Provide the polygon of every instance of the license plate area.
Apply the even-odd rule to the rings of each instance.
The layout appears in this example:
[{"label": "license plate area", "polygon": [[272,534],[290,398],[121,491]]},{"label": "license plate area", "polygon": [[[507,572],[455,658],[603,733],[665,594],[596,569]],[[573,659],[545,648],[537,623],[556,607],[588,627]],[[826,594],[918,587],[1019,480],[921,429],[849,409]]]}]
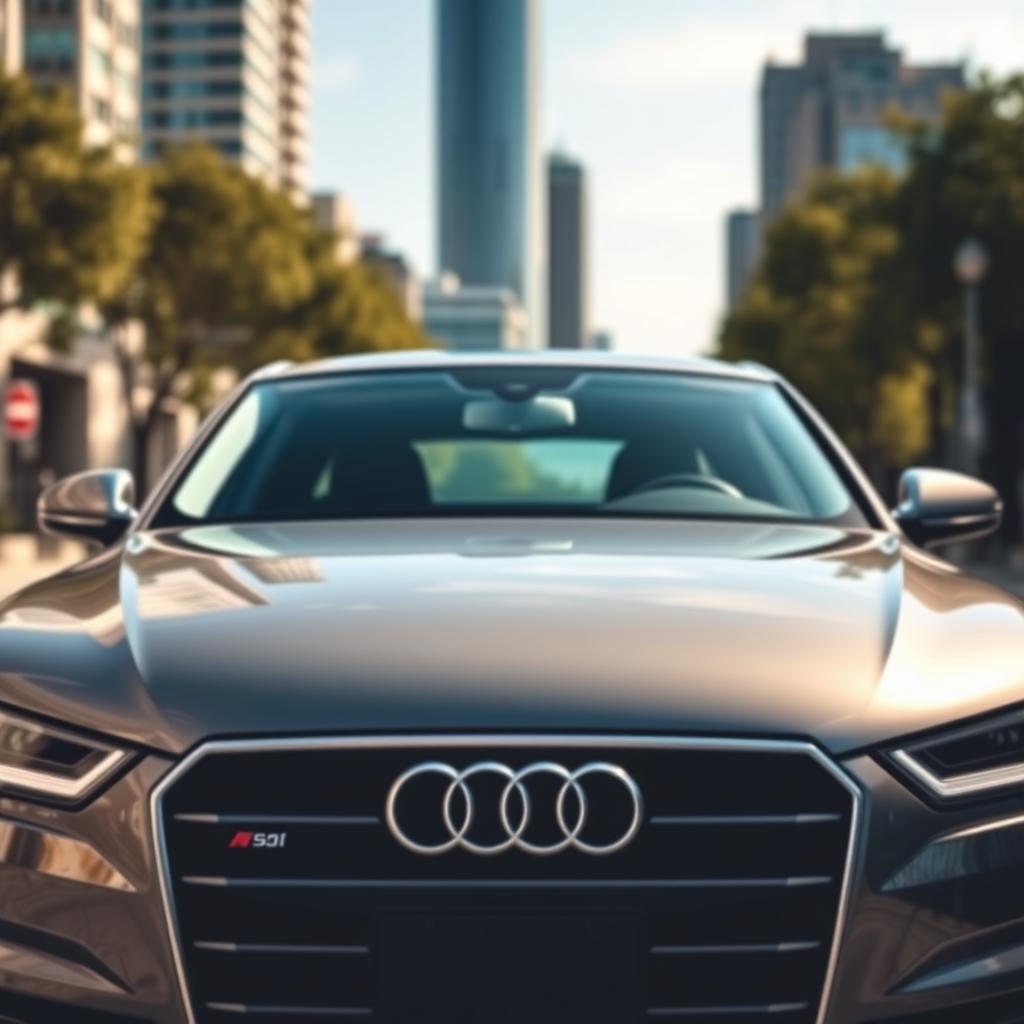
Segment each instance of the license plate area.
[{"label": "license plate area", "polygon": [[590,1024],[622,1024],[638,1020],[642,999],[639,952],[643,948],[642,925],[638,916],[610,913],[530,913],[496,910],[469,914],[406,913],[382,916],[377,925],[380,979],[377,1018],[387,1024],[425,1024],[442,1020],[450,1024],[561,1024],[571,1021],[586,1021]]}]

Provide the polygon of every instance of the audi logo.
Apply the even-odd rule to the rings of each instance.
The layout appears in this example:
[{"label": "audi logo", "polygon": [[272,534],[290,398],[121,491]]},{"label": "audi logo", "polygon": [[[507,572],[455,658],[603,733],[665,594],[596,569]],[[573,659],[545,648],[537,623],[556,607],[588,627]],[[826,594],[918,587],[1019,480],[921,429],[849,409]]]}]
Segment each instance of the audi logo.
[{"label": "audi logo", "polygon": [[[424,855],[438,855],[457,849],[484,856],[500,854],[513,848],[532,855],[552,855],[571,848],[589,855],[609,855],[627,846],[638,833],[643,817],[642,795],[636,783],[622,767],[604,762],[591,762],[571,770],[556,762],[539,761],[516,770],[498,761],[480,761],[460,770],[445,762],[433,761],[418,764],[397,777],[387,796],[385,819],[391,833],[407,850]],[[601,814],[592,814],[594,797],[602,800]],[[481,814],[480,790],[484,790],[487,806]],[[544,801],[539,813],[538,798]],[[489,824],[478,821],[487,816]]]}]

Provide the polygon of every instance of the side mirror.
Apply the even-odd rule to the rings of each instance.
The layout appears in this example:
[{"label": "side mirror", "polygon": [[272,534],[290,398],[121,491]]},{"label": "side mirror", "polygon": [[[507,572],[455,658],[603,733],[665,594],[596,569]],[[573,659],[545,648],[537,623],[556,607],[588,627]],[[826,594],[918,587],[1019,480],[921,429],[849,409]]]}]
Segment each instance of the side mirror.
[{"label": "side mirror", "polygon": [[910,468],[903,473],[899,486],[899,503],[893,514],[900,527],[915,544],[926,547],[981,537],[997,530],[1002,518],[1003,504],[997,492],[987,483],[965,475],[940,469]]},{"label": "side mirror", "polygon": [[45,532],[85,540],[106,547],[120,539],[131,525],[137,514],[133,505],[135,488],[132,474],[122,469],[109,469],[83,472],[60,480],[48,487],[39,498],[37,512],[39,526]]}]

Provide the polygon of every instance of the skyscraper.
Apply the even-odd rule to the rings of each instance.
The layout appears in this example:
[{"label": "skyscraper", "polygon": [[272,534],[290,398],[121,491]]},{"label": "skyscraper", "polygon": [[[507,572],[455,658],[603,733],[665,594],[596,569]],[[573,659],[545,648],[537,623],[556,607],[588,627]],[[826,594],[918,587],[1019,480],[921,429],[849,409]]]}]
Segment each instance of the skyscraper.
[{"label": "skyscraper", "polygon": [[437,0],[437,92],[439,256],[439,270],[454,272],[465,285],[510,289],[526,307],[531,348],[541,346],[547,329],[545,264],[543,170],[540,149],[539,71],[539,0]]},{"label": "skyscraper", "polygon": [[859,34],[809,34],[805,39],[803,63],[789,66],[768,62],[764,68],[760,93],[760,181],[762,213],[769,223],[787,199],[801,191],[812,171],[826,166],[848,171],[866,163],[878,163],[899,172],[905,164],[905,148],[883,122],[890,104],[929,122],[940,117],[942,93],[965,88],[964,65],[957,63],[916,67],[904,63],[901,50],[888,47],[881,33]]},{"label": "skyscraper", "polygon": [[[25,0],[23,11],[24,24],[23,57],[24,70],[43,86],[60,86],[71,92],[83,121],[87,144],[100,145],[114,144],[119,155],[126,160],[136,156],[139,131],[139,64],[140,0],[97,0],[91,3],[69,3],[62,0]],[[5,11],[5,25],[11,17],[11,11]]]},{"label": "skyscraper", "polygon": [[288,189],[297,198],[304,197],[306,186],[310,0],[206,0],[202,3],[184,3],[179,0],[146,0],[143,99],[145,156],[153,157],[162,146],[197,138],[214,146],[249,172]]},{"label": "skyscraper", "polygon": [[585,170],[581,164],[564,155],[556,153],[549,156],[547,168],[548,238],[548,346],[560,348],[583,348],[589,335],[588,312],[587,194]]}]

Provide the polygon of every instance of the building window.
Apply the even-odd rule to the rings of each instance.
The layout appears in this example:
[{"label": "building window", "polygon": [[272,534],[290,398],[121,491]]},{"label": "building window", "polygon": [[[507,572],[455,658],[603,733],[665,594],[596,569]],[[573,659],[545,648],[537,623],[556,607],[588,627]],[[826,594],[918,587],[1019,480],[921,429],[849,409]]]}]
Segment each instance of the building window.
[{"label": "building window", "polygon": [[123,95],[134,97],[136,95],[138,87],[136,76],[127,72],[118,70],[114,72],[115,85],[118,91]]},{"label": "building window", "polygon": [[26,10],[29,15],[57,15],[66,16],[71,14],[73,10],[73,0],[27,0]]},{"label": "building window", "polygon": [[851,172],[864,165],[882,166],[896,173],[901,173],[906,169],[907,159],[907,151],[904,142],[883,126],[878,126],[850,126],[842,130],[839,141],[838,165],[842,172]]},{"label": "building window", "polygon": [[246,6],[247,0],[146,0],[146,9],[152,11],[170,11],[203,10],[214,8],[235,8],[239,9]]},{"label": "building window", "polygon": [[90,60],[95,71],[102,76],[111,76],[113,69],[112,59],[109,54],[92,45],[90,48]]},{"label": "building window", "polygon": [[44,29],[32,27],[26,31],[24,39],[26,61],[36,64],[72,62],[75,56],[77,44],[76,34],[72,28],[60,28]]},{"label": "building window", "polygon": [[112,119],[112,112],[110,103],[103,98],[94,96],[92,100],[93,115],[99,120],[106,124],[110,124]]},{"label": "building window", "polygon": [[213,97],[240,96],[243,92],[243,83],[237,79],[225,79],[206,81],[148,81],[144,87],[145,96],[150,99],[199,99]]},{"label": "building window", "polygon": [[243,33],[243,23],[239,20],[226,21],[169,23],[159,23],[146,26],[146,39],[161,41],[193,41],[214,38],[240,38]]},{"label": "building window", "polygon": [[228,67],[241,66],[243,62],[243,56],[240,50],[228,51],[186,52],[158,53],[152,54],[149,58],[149,65],[154,68],[161,69],[199,69],[209,67]]},{"label": "building window", "polygon": [[94,0],[94,10],[97,16],[103,21],[108,24],[112,24],[113,20],[113,6],[111,0]]},{"label": "building window", "polygon": [[155,129],[189,130],[210,127],[239,126],[243,120],[241,110],[177,110],[149,112],[146,117],[147,127]]},{"label": "building window", "polygon": [[137,25],[118,19],[115,30],[118,41],[121,45],[132,48],[137,48],[139,43],[139,31]]}]

